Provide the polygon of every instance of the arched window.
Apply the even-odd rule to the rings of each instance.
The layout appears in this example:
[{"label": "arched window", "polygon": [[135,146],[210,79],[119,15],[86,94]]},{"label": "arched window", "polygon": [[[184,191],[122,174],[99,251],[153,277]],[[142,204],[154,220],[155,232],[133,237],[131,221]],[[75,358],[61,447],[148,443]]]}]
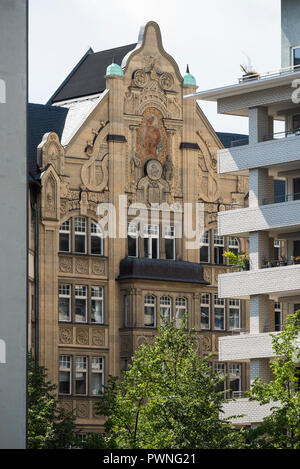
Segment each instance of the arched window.
[{"label": "arched window", "polygon": [[186,298],[182,297],[178,297],[177,299],[176,297],[176,327],[180,327],[183,316],[187,313],[187,302]]},{"label": "arched window", "polygon": [[166,322],[170,322],[171,320],[171,298],[166,296],[162,296],[160,299],[160,315],[162,320]]},{"label": "arched window", "polygon": [[96,223],[92,221],[91,224],[91,254],[94,255],[103,255],[103,233],[100,226]]},{"label": "arched window", "polygon": [[59,251],[62,252],[70,252],[71,250],[71,219],[67,220],[61,224],[59,232]]},{"label": "arched window", "polygon": [[86,237],[87,225],[87,219],[84,217],[77,216],[79,217],[75,217],[74,235],[75,243],[75,253],[86,253],[87,249]]},{"label": "arched window", "polygon": [[156,319],[156,299],[155,297],[151,295],[147,295],[144,299],[144,325],[148,327],[155,327]]}]

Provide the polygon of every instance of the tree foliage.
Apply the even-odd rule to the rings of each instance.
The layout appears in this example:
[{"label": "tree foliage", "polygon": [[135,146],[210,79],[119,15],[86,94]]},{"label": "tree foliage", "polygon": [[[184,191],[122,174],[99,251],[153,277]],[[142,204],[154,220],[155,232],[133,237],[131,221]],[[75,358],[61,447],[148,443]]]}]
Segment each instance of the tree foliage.
[{"label": "tree foliage", "polygon": [[271,415],[265,418],[260,426],[254,430],[250,431],[249,445],[256,448],[289,449],[300,449],[300,391],[299,387],[300,381],[300,368],[295,365],[299,352],[299,342],[297,343],[300,333],[299,312],[294,315],[288,316],[283,331],[276,335],[272,335],[272,344],[276,357],[270,364],[274,376],[272,382],[264,382],[258,377],[254,382],[249,394],[250,400],[256,400],[263,404],[274,402],[274,406]]},{"label": "tree foliage", "polygon": [[59,406],[59,402],[55,395],[56,385],[50,383],[47,379],[46,369],[36,363],[30,352],[28,359],[28,447],[32,449],[44,449],[67,448],[73,446],[75,439],[75,418],[73,414],[64,410]]},{"label": "tree foliage", "polygon": [[178,449],[191,448],[231,448],[237,445],[238,435],[227,421],[220,419],[221,408],[223,403],[223,392],[217,392],[218,385],[225,380],[224,376],[212,376],[209,362],[210,357],[199,358],[195,333],[186,329],[186,317],[178,329],[173,322],[160,325],[153,344],[144,344],[138,348],[131,364],[121,380],[115,377],[111,377],[103,395],[96,406],[98,413],[107,417],[105,430],[107,438],[119,448],[132,448],[155,449],[174,448]]}]

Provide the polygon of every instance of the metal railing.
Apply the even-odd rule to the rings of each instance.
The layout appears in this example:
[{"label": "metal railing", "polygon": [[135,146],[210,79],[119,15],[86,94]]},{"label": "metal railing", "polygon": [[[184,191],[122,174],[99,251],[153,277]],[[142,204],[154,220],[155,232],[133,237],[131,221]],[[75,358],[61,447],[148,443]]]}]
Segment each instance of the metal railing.
[{"label": "metal railing", "polygon": [[300,264],[300,256],[291,256],[291,258],[289,259],[284,258],[280,259],[271,260],[265,260],[265,263],[261,266],[262,270],[264,268],[270,268],[288,266],[298,264]]},{"label": "metal railing", "polygon": [[234,399],[239,398],[243,398],[247,397],[247,391],[232,391],[232,398]]},{"label": "metal railing", "polygon": [[277,203],[282,203],[291,201],[300,200],[300,193],[289,193],[291,194],[287,194],[269,198],[263,198],[262,201],[261,205],[267,205]]},{"label": "metal railing", "polygon": [[[300,128],[295,128],[297,129],[291,129],[287,131],[278,132],[264,135],[262,141],[269,141],[276,140],[293,137],[298,136],[300,136]],[[236,147],[242,146],[249,145],[249,137],[247,137],[240,139],[236,140],[232,140],[230,144],[231,148]]]},{"label": "metal railing", "polygon": [[278,70],[266,72],[259,74],[256,72],[248,73],[239,78],[238,77],[238,82],[241,83],[254,80],[261,80],[269,78],[273,78],[279,76],[300,71],[300,65],[293,65],[295,66],[291,66],[284,68],[282,68]]}]

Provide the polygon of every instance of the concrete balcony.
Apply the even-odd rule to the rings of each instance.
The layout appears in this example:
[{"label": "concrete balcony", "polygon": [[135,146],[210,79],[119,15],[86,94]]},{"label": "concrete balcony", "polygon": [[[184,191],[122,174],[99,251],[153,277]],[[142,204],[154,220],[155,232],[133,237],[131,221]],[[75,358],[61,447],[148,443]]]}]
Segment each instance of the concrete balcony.
[{"label": "concrete balcony", "polygon": [[234,418],[230,419],[233,424],[238,425],[250,425],[259,423],[266,417],[271,414],[271,408],[279,404],[278,403],[272,402],[268,404],[261,405],[256,401],[250,401],[246,398],[239,398],[241,399],[227,401],[223,406],[223,413],[221,414],[221,418],[229,418],[235,415],[242,415],[242,417]]},{"label": "concrete balcony", "polygon": [[296,265],[292,265],[238,272],[219,275],[218,280],[218,294],[220,298],[243,298],[247,299],[251,295],[266,294],[280,296],[288,296],[299,295],[300,291],[300,264]]},{"label": "concrete balcony", "polygon": [[256,207],[252,207],[221,212],[218,215],[218,227],[220,235],[228,235],[246,233],[257,231],[275,229],[284,231],[284,229],[293,227],[295,230],[300,231],[300,200],[294,200],[286,202],[269,204]]},{"label": "concrete balcony", "polygon": [[[252,334],[244,333],[234,336],[219,337],[219,361],[234,361],[255,359],[262,358],[270,358],[275,356],[272,347],[272,338],[269,332],[267,333],[262,333]],[[278,332],[272,332],[272,334],[278,334]]]},{"label": "concrete balcony", "polygon": [[254,144],[247,145],[221,150],[218,151],[218,171],[220,174],[236,172],[247,173],[248,169],[261,168],[270,168],[277,165],[284,165],[286,170],[293,169],[293,165],[300,160],[300,135],[293,134],[284,138],[280,138],[261,142]]}]

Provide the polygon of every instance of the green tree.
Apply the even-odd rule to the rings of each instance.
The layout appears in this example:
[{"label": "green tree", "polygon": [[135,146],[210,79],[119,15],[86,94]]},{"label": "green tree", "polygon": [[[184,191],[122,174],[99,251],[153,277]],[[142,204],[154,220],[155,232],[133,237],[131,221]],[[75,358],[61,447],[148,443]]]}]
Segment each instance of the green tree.
[{"label": "green tree", "polygon": [[105,431],[112,444],[116,444],[118,448],[134,448],[153,449],[174,448],[178,449],[191,448],[232,448],[237,446],[238,435],[227,421],[220,419],[220,414],[223,401],[223,392],[217,392],[218,386],[226,377],[212,376],[209,361],[210,357],[199,358],[195,333],[187,330],[185,317],[180,327],[176,327],[174,323],[166,323],[158,327],[158,333],[153,344],[144,344],[138,348],[131,364],[121,380],[111,376],[102,397],[96,405],[97,413],[107,417]]},{"label": "green tree", "polygon": [[30,352],[28,359],[28,447],[32,449],[44,449],[67,448],[71,447],[75,441],[75,418],[73,413],[67,412],[59,406],[59,402],[55,395],[56,385],[50,383],[47,379],[46,369],[36,363]]},{"label": "green tree", "polygon": [[272,381],[267,383],[258,378],[254,382],[249,395],[250,399],[259,401],[262,404],[273,402],[275,403],[271,414],[263,420],[262,424],[254,430],[250,430],[248,437],[248,445],[255,448],[290,449],[300,449],[300,391],[299,387],[300,383],[299,337],[300,331],[299,312],[294,315],[288,316],[287,320],[282,332],[276,335],[272,335],[272,344],[276,357],[270,364],[274,377]]}]

